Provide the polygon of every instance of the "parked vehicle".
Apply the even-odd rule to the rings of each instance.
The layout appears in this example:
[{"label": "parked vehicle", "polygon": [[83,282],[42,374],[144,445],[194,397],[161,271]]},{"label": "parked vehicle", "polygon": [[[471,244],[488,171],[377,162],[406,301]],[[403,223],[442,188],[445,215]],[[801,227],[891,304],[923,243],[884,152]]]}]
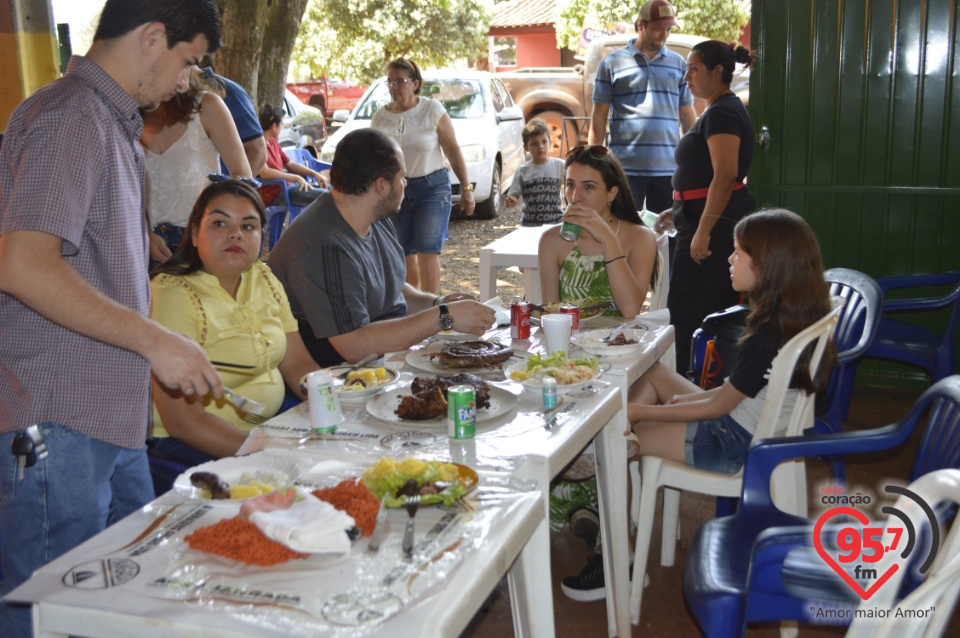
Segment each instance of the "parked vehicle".
[{"label": "parked vehicle", "polygon": [[351,81],[334,78],[321,77],[320,79],[308,82],[289,83],[286,88],[293,93],[303,102],[320,110],[328,120],[332,118],[334,112],[341,109],[352,110],[369,86]]},{"label": "parked vehicle", "polygon": [[307,149],[315,158],[319,156],[321,147],[327,138],[324,114],[316,108],[303,103],[290,91],[286,90],[282,106],[285,111],[285,115],[278,141],[282,148],[298,148]]},{"label": "parked vehicle", "polygon": [[[515,172],[525,158],[521,134],[524,123],[522,110],[516,105],[503,83],[491,73],[474,71],[451,71],[447,72],[424,73],[424,85],[420,95],[440,101],[451,118],[459,144],[465,160],[470,181],[473,185],[476,204],[475,216],[481,219],[493,219],[499,214],[504,193],[512,182]],[[391,100],[384,77],[372,84],[352,113],[342,110],[335,112],[334,120],[344,123],[323,146],[320,157],[323,162],[332,163],[337,143],[350,131],[369,126],[373,114]],[[454,211],[459,210],[461,188],[456,176],[452,172]]]},{"label": "parked vehicle", "polygon": [[[553,141],[553,154],[560,155],[563,117],[574,117],[589,118],[592,112],[592,97],[596,74],[601,59],[613,51],[624,47],[629,40],[636,37],[636,33],[614,35],[591,42],[587,49],[585,64],[572,67],[534,67],[499,73],[495,76],[503,81],[522,109],[527,120],[536,117],[542,118],[550,128]],[[671,34],[666,42],[668,48],[686,58],[694,45],[708,38],[685,34]],[[735,75],[731,88],[747,105],[749,97],[749,69]],[[577,128],[568,124],[567,135],[569,139],[567,146],[575,146],[578,131],[581,135],[580,143],[584,143],[590,127],[583,120]],[[701,100],[695,100],[695,107],[698,114],[706,107]]]}]

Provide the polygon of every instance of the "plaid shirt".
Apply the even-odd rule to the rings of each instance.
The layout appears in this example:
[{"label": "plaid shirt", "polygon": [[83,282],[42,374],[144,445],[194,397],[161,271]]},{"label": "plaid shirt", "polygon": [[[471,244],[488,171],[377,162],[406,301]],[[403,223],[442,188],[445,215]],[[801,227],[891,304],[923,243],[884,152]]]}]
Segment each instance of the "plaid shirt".
[{"label": "plaid shirt", "polygon": [[[9,120],[0,154],[0,235],[19,230],[41,231],[61,238],[64,260],[102,294],[145,315],[149,313],[148,248],[143,200],[144,162],[138,140],[144,126],[136,102],[97,65],[84,57],[73,57],[64,77],[40,89],[17,108]],[[115,445],[130,448],[143,446],[148,429],[150,380],[148,363],[137,354],[81,336],[40,316],[9,295],[0,292],[0,432],[19,430],[32,423],[53,422]]]}]

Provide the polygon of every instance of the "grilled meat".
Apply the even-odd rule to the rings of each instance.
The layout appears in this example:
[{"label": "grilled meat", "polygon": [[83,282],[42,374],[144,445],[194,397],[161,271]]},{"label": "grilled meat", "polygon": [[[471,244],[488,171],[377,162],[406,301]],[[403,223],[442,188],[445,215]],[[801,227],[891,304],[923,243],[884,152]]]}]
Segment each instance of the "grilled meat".
[{"label": "grilled meat", "polygon": [[410,420],[426,420],[446,416],[447,412],[447,391],[449,387],[459,385],[468,385],[474,387],[476,394],[476,404],[477,410],[490,407],[490,397],[489,386],[477,376],[463,373],[452,376],[428,378],[415,378],[411,386],[412,395],[404,395],[401,400],[396,413],[400,418]]}]

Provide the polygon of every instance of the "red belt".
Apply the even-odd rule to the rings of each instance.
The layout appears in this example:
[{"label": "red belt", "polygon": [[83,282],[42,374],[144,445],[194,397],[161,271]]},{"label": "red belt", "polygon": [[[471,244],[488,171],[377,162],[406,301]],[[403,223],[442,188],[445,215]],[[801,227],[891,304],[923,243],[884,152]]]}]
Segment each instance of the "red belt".
[{"label": "red belt", "polygon": [[[676,201],[684,201],[701,199],[705,199],[708,195],[709,187],[706,188],[694,189],[682,191],[673,191],[673,199]],[[733,191],[742,190],[745,186],[744,182],[739,181],[733,185]]]}]

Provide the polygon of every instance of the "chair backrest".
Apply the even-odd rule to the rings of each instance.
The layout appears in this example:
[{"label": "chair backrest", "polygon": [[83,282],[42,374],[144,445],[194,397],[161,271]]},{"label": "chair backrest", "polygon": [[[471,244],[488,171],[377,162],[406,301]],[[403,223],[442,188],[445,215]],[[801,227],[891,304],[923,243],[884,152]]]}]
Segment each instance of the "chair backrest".
[{"label": "chair backrest", "polygon": [[764,402],[754,440],[778,436],[792,436],[800,434],[802,430],[812,425],[815,395],[801,392],[786,422],[782,422],[782,414],[792,376],[802,354],[810,344],[815,343],[813,353],[806,365],[811,378],[815,378],[824,358],[833,331],[843,306],[841,302],[834,304],[834,308],[825,316],[796,335],[785,344],[774,359],[768,383]]},{"label": "chair backrest", "polygon": [[658,310],[666,307],[668,293],[670,284],[669,271],[669,251],[668,236],[664,233],[658,235],[657,241],[658,251],[657,257],[658,265],[658,276],[655,288],[651,294],[650,307],[650,311]]},{"label": "chair backrest", "polygon": [[946,381],[951,381],[954,389],[953,395],[937,396],[930,401],[925,425],[910,477],[911,481],[925,474],[944,468],[960,468],[960,376],[954,376],[938,383],[937,388]]},{"label": "chair backrest", "polygon": [[261,179],[261,185],[272,185],[279,186],[281,190],[281,194],[285,203],[266,207],[267,221],[267,231],[269,238],[268,246],[269,250],[273,250],[283,231],[285,218],[289,212],[291,221],[300,213],[300,207],[293,206],[290,199],[286,181],[282,179]]},{"label": "chair backrest", "polygon": [[866,353],[874,339],[881,316],[882,292],[876,281],[861,272],[844,268],[835,268],[825,272],[825,279],[829,285],[830,295],[846,300],[833,334],[833,341],[836,347],[837,357],[824,397],[825,417],[832,429],[837,430],[848,413],[857,366],[861,357]]},{"label": "chair backrest", "polygon": [[[897,601],[903,580],[908,577],[913,566],[924,562],[930,556],[921,543],[905,560],[898,552],[887,552],[876,565],[877,573],[883,574],[894,564],[898,565],[897,571],[873,596],[861,603],[859,608],[865,610],[887,609],[892,611],[885,619],[867,617],[875,614],[865,613],[854,617],[847,634],[848,638],[874,638],[878,636],[903,636],[941,635],[952,614],[960,587],[960,528],[955,519],[948,534],[941,527],[940,542],[935,560],[930,564],[923,583],[901,601]],[[908,489],[934,509],[944,510],[937,505],[960,503],[960,469],[942,469],[921,476],[912,482]],[[900,495],[893,508],[907,517],[919,539],[931,526],[928,514],[917,500],[907,495]],[[903,530],[904,521],[891,513],[886,527]],[[922,614],[903,614],[907,609],[925,612]],[[900,613],[892,613],[895,606]]]},{"label": "chair backrest", "polygon": [[312,158],[311,154],[307,149],[293,148],[285,148],[284,151],[286,153],[290,160],[305,166],[307,165],[308,158]]}]

